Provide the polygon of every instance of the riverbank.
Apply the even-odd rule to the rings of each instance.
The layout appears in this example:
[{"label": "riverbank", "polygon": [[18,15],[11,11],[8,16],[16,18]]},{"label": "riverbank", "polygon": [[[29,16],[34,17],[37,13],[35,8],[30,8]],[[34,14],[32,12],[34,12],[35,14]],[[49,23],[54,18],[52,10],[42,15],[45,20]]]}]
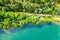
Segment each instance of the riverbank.
[{"label": "riverbank", "polygon": [[[56,40],[57,39],[57,40],[60,40],[60,26],[56,25],[56,24],[46,24],[46,25],[43,25],[43,27],[42,28],[35,28],[39,26],[36,26],[32,28],[26,28],[21,30],[13,30],[14,32],[11,32],[11,34],[8,34],[6,33],[6,34],[4,34],[2,33],[2,34],[0,34],[0,40],[37,40],[38,39],[38,40]],[[25,27],[29,27],[29,25]],[[41,27],[40,25],[39,27]],[[17,28],[17,29],[19,29]],[[31,26],[30,26],[31,27]]]},{"label": "riverbank", "polygon": [[15,33],[20,30],[21,31],[23,31],[25,29],[30,29],[35,28],[39,29],[43,28],[43,27],[48,25],[48,27],[51,27],[53,25],[57,25],[54,27],[60,27],[60,25],[59,25],[55,23],[49,22],[51,23],[44,23],[46,24],[42,23],[40,25],[28,24],[23,26],[25,27],[19,28],[21,27],[17,28],[13,28],[6,30],[3,31],[7,34]]}]

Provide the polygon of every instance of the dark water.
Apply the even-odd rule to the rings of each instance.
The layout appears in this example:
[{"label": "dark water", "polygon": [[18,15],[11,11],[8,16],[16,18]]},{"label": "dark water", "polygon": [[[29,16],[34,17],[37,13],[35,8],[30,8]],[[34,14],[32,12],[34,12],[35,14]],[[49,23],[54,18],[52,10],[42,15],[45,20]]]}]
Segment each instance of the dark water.
[{"label": "dark water", "polygon": [[50,24],[37,25],[30,24],[26,25],[25,24],[23,28],[14,29],[13,27],[10,31],[12,33],[8,34],[2,31],[4,30],[1,30],[0,33],[0,40],[60,40],[60,26],[53,23],[48,23]]}]

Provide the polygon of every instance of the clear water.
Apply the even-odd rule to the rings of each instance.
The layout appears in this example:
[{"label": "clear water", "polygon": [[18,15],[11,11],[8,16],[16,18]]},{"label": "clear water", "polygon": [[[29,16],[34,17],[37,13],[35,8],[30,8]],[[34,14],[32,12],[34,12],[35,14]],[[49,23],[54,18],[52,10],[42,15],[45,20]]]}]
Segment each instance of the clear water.
[{"label": "clear water", "polygon": [[[30,26],[35,26],[30,24],[28,25],[25,25],[25,28],[21,29],[22,30],[18,29],[13,29],[9,30],[12,32],[9,34],[8,34],[4,32],[1,31],[0,34],[0,40],[60,40],[60,26],[56,25],[57,24],[52,24],[40,25],[33,27]],[[26,27],[28,26],[29,28]],[[37,29],[37,27],[38,27],[38,28]]]}]

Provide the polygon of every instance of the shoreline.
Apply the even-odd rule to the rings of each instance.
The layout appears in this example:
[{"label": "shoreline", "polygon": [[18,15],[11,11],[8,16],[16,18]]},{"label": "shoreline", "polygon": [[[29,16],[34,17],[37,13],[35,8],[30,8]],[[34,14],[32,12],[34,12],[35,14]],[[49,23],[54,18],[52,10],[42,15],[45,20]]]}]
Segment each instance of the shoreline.
[{"label": "shoreline", "polygon": [[[3,29],[5,33],[10,34],[12,31],[13,30],[14,33],[14,30],[16,31],[17,30],[19,29],[19,30],[21,30],[25,28],[22,28],[22,29],[19,28],[16,28],[16,30],[15,30],[15,28],[10,31],[10,29],[7,30]],[[53,23],[53,24],[57,24],[58,26],[60,26],[60,23],[57,22],[51,22],[51,25]],[[44,27],[42,26],[36,28]],[[43,25],[47,25],[45,23]],[[35,25],[38,26],[38,25]],[[48,24],[50,23],[50,22]],[[39,24],[40,25],[40,24]]]},{"label": "shoreline", "polygon": [[[35,22],[34,20],[36,20],[36,18],[34,19],[34,17],[38,16],[37,18],[39,18],[36,23],[39,24],[39,21],[43,20],[42,21],[45,21],[47,23],[47,22],[53,22],[53,23],[56,23],[57,25],[60,25],[60,16],[57,15],[50,15],[50,14],[33,14],[33,13],[24,13],[24,12],[13,12],[12,14],[14,14],[17,13],[18,15],[20,15],[20,14],[25,14],[28,15],[30,17],[30,16],[34,16],[34,17],[32,17],[30,19],[27,19],[27,20],[30,20],[30,21],[27,21],[30,22],[31,20],[30,19],[32,18],[33,21],[32,22],[34,21]],[[3,29],[5,32],[9,34],[10,32],[9,29],[8,30]],[[47,18],[45,19],[45,17],[48,17],[48,18],[51,17],[50,19],[46,20]],[[22,24],[21,24],[22,22],[21,23],[20,22],[17,22],[20,23],[20,25],[15,26],[17,27],[17,26],[21,26]],[[10,21],[8,20],[7,24]],[[24,25],[24,22],[27,22],[25,21],[23,22]],[[15,15],[16,17],[17,15]],[[42,18],[39,17],[42,17]],[[21,17],[19,16],[19,17]],[[42,19],[40,20],[40,19]],[[23,15],[22,15],[23,16]],[[35,15],[35,16],[34,16]],[[17,18],[17,17],[16,18]],[[26,20],[26,19],[25,19]],[[22,20],[23,21],[23,20]],[[6,22],[6,21],[5,21]],[[42,23],[42,22],[41,23]]]},{"label": "shoreline", "polygon": [[54,22],[54,21],[52,22],[60,26],[60,22]]},{"label": "shoreline", "polygon": [[9,34],[12,33],[8,30],[3,29],[5,33]]}]

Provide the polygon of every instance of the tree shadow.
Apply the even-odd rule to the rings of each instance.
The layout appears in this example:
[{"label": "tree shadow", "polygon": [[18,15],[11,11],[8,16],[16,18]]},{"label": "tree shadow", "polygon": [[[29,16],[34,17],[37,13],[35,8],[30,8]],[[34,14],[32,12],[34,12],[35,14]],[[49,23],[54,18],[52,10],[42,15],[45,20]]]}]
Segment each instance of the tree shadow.
[{"label": "tree shadow", "polygon": [[5,33],[3,29],[0,29],[0,35],[2,34],[6,34]]},{"label": "tree shadow", "polygon": [[41,23],[37,25],[29,23],[30,24],[26,24],[21,27],[17,28],[14,28],[14,27],[10,29],[10,32],[15,32],[21,30],[22,32],[23,29],[27,29],[28,28],[29,29],[34,28],[34,27],[39,29],[45,26],[46,25],[50,26],[54,24],[55,23],[50,22],[48,23]]}]

